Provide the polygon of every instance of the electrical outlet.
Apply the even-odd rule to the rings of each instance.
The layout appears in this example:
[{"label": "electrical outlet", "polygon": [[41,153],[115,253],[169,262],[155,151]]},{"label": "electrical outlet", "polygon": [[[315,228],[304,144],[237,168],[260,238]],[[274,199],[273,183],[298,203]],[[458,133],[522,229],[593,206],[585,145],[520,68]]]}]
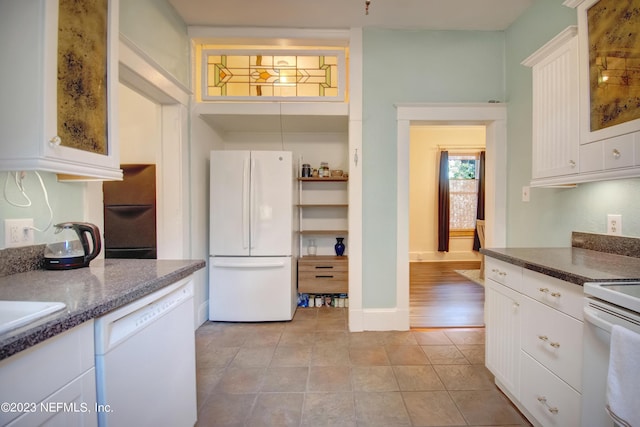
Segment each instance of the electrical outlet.
[{"label": "electrical outlet", "polygon": [[34,240],[33,219],[5,219],[5,248],[25,246],[34,244]]},{"label": "electrical outlet", "polygon": [[522,201],[525,202],[529,202],[530,200],[530,187],[528,186],[523,186],[522,189]]},{"label": "electrical outlet", "polygon": [[607,214],[607,234],[612,235],[622,235],[622,215],[618,214]]}]

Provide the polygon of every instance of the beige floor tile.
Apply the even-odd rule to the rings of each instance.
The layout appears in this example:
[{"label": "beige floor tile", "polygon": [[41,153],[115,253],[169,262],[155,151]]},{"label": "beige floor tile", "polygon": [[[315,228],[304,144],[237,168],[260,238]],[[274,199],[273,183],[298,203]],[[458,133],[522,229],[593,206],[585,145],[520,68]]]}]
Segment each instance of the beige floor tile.
[{"label": "beige floor tile", "polygon": [[217,386],[217,390],[232,394],[255,393],[259,392],[262,386],[266,369],[264,368],[240,367],[229,367],[225,373],[219,381]]},{"label": "beige floor tile", "polygon": [[375,392],[394,391],[398,391],[399,389],[392,367],[388,366],[354,366],[351,370],[354,391]]},{"label": "beige floor tile", "polygon": [[221,392],[213,393],[198,413],[198,421],[196,425],[200,427],[235,426],[243,426],[249,414],[257,395],[255,394],[229,394]]},{"label": "beige floor tile", "polygon": [[445,330],[445,333],[450,340],[455,344],[485,344],[485,335],[484,328],[473,328],[475,329],[451,330]]},{"label": "beige floor tile", "polygon": [[262,331],[257,331],[252,333],[247,336],[243,345],[243,348],[252,347],[259,347],[270,346],[275,347],[279,342],[281,336],[283,332],[280,330],[266,330]]},{"label": "beige floor tile", "polygon": [[310,345],[288,346],[279,345],[276,349],[273,357],[271,361],[271,366],[309,366],[312,348]]},{"label": "beige floor tile", "polygon": [[327,330],[317,330],[315,334],[314,341],[316,348],[323,346],[331,347],[336,346],[349,346],[349,334],[347,331]]},{"label": "beige floor tile", "polygon": [[351,347],[349,350],[350,358],[352,365],[368,366],[377,365],[389,365],[390,363],[384,346],[380,345],[381,346],[369,347]]},{"label": "beige floor tile", "polygon": [[303,408],[301,427],[356,427],[355,410],[354,398],[352,393],[306,393]]},{"label": "beige floor tile", "polygon": [[316,330],[337,331],[347,331],[348,329],[347,321],[342,318],[329,318],[325,319],[318,319]]},{"label": "beige floor tile", "polygon": [[452,342],[443,331],[412,331],[413,335],[417,342],[421,345],[448,345],[453,344]]},{"label": "beige floor tile", "polygon": [[467,364],[469,363],[462,353],[458,349],[455,345],[424,345],[422,348],[432,364]]},{"label": "beige floor tile", "polygon": [[278,345],[283,346],[312,346],[315,341],[315,330],[310,330],[286,329],[282,334]]},{"label": "beige floor tile", "polygon": [[220,380],[224,375],[227,370],[223,367],[212,367],[210,368],[198,369],[197,372],[196,384],[197,388],[197,405],[199,409],[206,401],[212,392],[217,386]]},{"label": "beige floor tile", "polygon": [[384,339],[385,345],[417,345],[418,343],[413,332],[409,331],[390,331],[385,334]]},{"label": "beige floor tile", "polygon": [[425,365],[421,366],[393,366],[393,370],[400,389],[402,391],[424,391],[443,390],[445,389],[444,385],[431,365]]},{"label": "beige floor tile", "polygon": [[421,365],[430,364],[429,360],[420,346],[416,345],[387,345],[386,347],[387,355],[391,365]]},{"label": "beige floor tile", "polygon": [[307,381],[309,374],[309,367],[269,367],[266,371],[264,380],[261,391],[266,392],[302,392],[306,391],[307,385]]},{"label": "beige floor tile", "polygon": [[503,425],[507,424],[522,425],[527,425],[529,424],[511,404],[506,397],[497,390],[476,391],[451,391],[450,395],[470,425]]},{"label": "beige floor tile", "polygon": [[318,324],[318,318],[303,318],[305,319],[296,320],[289,323],[285,326],[285,331],[298,331],[313,332],[317,328]]},{"label": "beige floor tile", "polygon": [[423,391],[421,392],[403,392],[402,395],[413,426],[457,426],[466,425],[465,420],[454,402],[446,391]]},{"label": "beige floor tile", "polygon": [[311,392],[317,392],[324,391],[328,392],[351,391],[352,389],[351,368],[347,366],[332,366],[328,367],[320,366],[310,367],[308,384],[307,389]]},{"label": "beige floor tile", "polygon": [[363,347],[382,346],[385,344],[386,332],[368,331],[362,332],[356,332],[350,333],[350,347]]},{"label": "beige floor tile", "polygon": [[460,344],[456,346],[465,357],[471,364],[476,364],[485,365],[485,345],[468,345]]},{"label": "beige floor tile", "polygon": [[260,393],[257,398],[251,414],[246,422],[246,426],[251,427],[272,427],[276,426],[280,427],[295,426],[299,426],[301,421],[302,408],[304,397],[304,393]]},{"label": "beige floor tile", "polygon": [[325,346],[319,347],[317,344],[312,351],[311,362],[311,366],[350,366],[351,364],[349,353],[349,348],[346,346]]},{"label": "beige floor tile", "polygon": [[377,392],[373,393],[363,392],[358,392],[354,394],[355,398],[356,418],[358,426],[377,427],[393,427],[411,426],[411,423],[400,392]]},{"label": "beige floor tile", "polygon": [[295,322],[301,320],[317,319],[318,315],[318,311],[313,308],[302,308],[298,307],[294,315],[292,322]]},{"label": "beige floor tile", "polygon": [[235,357],[230,364],[231,367],[264,367],[269,365],[273,357],[275,350],[275,346],[269,346],[265,347],[255,347],[241,348],[237,353]]},{"label": "beige floor tile", "polygon": [[434,368],[447,390],[495,390],[496,386],[492,375],[484,366],[478,365],[435,365]]},{"label": "beige floor tile", "polygon": [[239,351],[240,347],[221,347],[214,345],[210,345],[205,348],[197,350],[196,357],[196,366],[198,369],[212,367],[225,367],[229,365]]}]

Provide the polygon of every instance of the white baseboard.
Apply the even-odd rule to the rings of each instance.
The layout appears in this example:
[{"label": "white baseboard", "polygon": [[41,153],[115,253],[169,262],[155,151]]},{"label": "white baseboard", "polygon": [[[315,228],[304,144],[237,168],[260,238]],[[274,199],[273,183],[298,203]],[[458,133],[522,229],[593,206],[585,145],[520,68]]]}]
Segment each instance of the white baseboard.
[{"label": "white baseboard", "polygon": [[196,329],[203,324],[208,320],[208,301],[205,301],[201,303],[201,304],[198,308],[196,318]]},{"label": "white baseboard", "polygon": [[349,315],[349,329],[351,332],[370,331],[404,331],[410,329],[409,320],[409,315],[408,310],[400,310],[396,308],[390,308],[386,309],[366,309],[350,310]]}]

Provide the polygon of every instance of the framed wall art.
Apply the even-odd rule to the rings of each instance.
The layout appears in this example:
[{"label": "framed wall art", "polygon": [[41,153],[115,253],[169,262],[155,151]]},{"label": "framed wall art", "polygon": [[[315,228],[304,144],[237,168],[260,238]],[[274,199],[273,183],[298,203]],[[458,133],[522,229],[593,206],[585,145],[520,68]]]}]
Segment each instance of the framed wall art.
[{"label": "framed wall art", "polygon": [[581,140],[582,144],[640,131],[640,0],[584,0],[578,7],[580,65],[581,109]]}]

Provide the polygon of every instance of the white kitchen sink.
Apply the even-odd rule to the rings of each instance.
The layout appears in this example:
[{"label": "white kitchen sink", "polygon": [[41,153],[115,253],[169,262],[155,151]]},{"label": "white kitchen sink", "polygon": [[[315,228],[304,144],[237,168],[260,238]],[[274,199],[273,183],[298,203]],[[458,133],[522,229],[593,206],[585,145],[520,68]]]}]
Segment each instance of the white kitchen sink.
[{"label": "white kitchen sink", "polygon": [[39,319],[47,315],[63,309],[67,306],[63,303],[59,302],[23,301],[14,301],[0,300],[0,334],[4,333]]}]

